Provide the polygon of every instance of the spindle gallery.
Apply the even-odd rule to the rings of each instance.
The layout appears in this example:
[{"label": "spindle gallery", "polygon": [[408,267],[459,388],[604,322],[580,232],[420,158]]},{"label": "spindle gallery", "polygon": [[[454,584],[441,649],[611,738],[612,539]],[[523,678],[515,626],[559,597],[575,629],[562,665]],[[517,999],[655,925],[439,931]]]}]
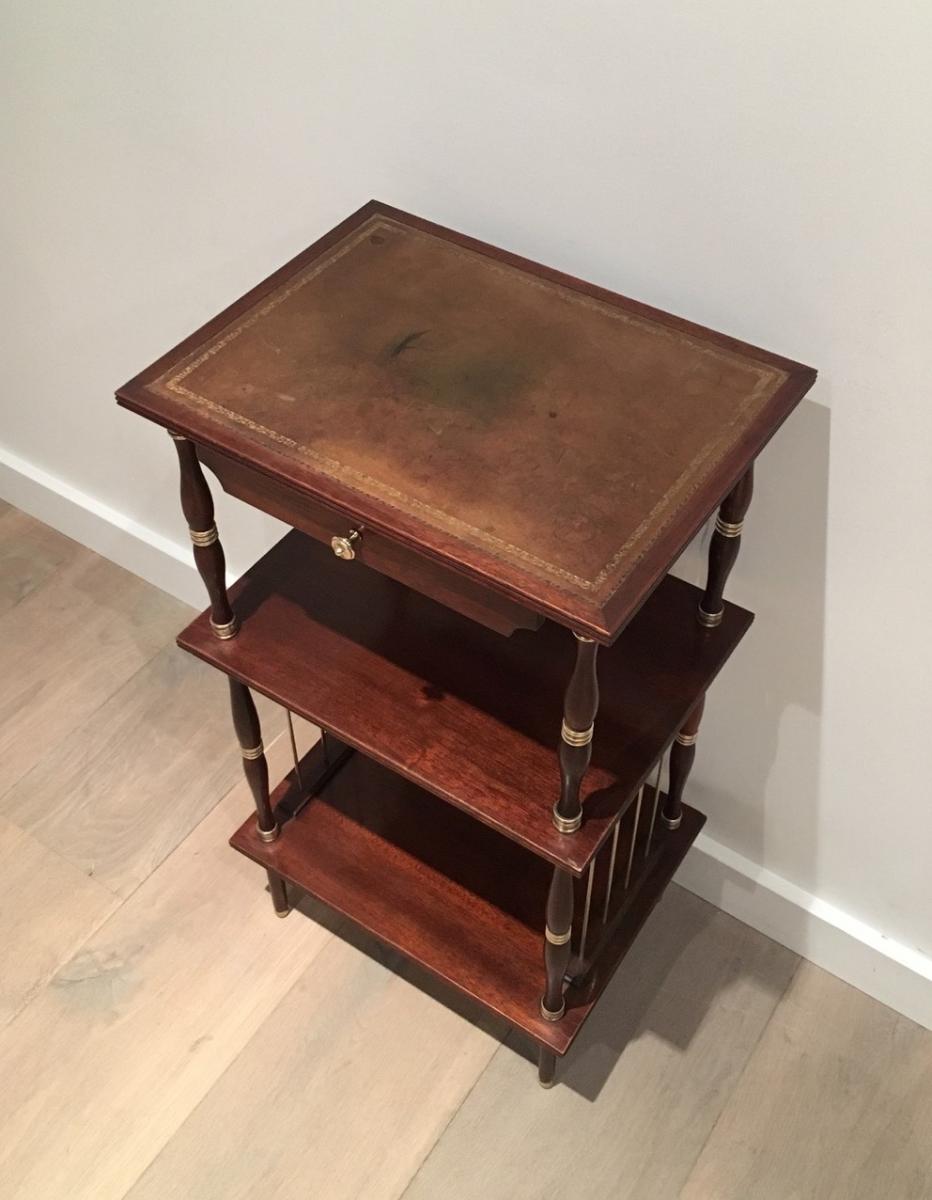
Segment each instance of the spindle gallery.
[{"label": "spindle gallery", "polygon": [[[168,430],[179,455],[182,509],[211,606],[180,635],[179,645],[229,676],[233,723],[257,811],[233,834],[232,845],[266,870],[275,914],[286,916],[297,894],[308,893],[510,1023],[538,1048],[540,1082],[546,1087],[705,821],[685,800],[708,688],[747,631],[753,615],[724,597],[751,499],[754,460],[816,379],[813,370],[372,201],[118,391],[119,403]],[[229,493],[293,528],[229,590],[205,467]],[[322,739],[271,792],[253,690],[322,728]],[[686,546],[712,520],[706,586],[701,590],[667,573]]]}]

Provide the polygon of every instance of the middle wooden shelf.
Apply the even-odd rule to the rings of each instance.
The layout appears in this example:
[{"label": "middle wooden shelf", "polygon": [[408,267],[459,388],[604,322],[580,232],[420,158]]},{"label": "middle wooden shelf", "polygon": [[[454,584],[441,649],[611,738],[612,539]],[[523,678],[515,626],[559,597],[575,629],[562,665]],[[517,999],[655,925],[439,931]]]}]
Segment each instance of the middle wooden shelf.
[{"label": "middle wooden shelf", "polygon": [[357,562],[340,562],[325,545],[292,530],[230,590],[242,627],[235,639],[218,640],[203,613],[179,636],[178,645],[334,734],[344,742],[549,861],[581,876],[698,699],[702,696],[752,622],[752,614],[730,603],[717,629],[703,629],[695,619],[700,590],[671,576],[666,577],[612,646],[599,651],[600,702],[590,765],[582,786],[584,824],[575,834],[560,834],[551,823],[551,810],[559,790],[558,746],[563,692],[573,666],[575,647],[570,631],[547,621],[540,629],[501,636]]}]

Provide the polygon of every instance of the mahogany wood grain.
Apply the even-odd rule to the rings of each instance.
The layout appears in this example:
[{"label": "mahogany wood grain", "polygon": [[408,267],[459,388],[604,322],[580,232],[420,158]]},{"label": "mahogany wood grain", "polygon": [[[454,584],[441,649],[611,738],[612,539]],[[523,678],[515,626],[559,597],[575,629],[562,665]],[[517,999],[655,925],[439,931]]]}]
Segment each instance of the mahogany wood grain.
[{"label": "mahogany wood grain", "polygon": [[[566,1013],[560,1021],[547,1021],[540,1014],[545,905],[552,873],[547,863],[360,754],[354,755],[297,817],[284,824],[278,841],[264,844],[256,834],[254,818],[247,820],[231,839],[231,845],[262,866],[277,873],[502,1017],[541,1045],[560,1055],[565,1054],[701,827],[705,818],[687,807],[680,830],[660,832],[655,853],[630,891],[626,910],[582,988],[570,986],[565,993]],[[285,779],[272,796],[279,816],[288,809],[294,780]]]},{"label": "mahogany wood grain", "polygon": [[506,639],[385,578],[358,562],[341,563],[324,547],[299,532],[290,533],[249,571],[232,591],[243,631],[227,643],[215,638],[202,614],[178,638],[180,646],[275,700],[552,862],[580,876],[672,737],[748,629],[753,615],[729,603],[717,630],[703,631],[694,619],[699,589],[668,576],[612,649],[600,652],[600,716],[592,746],[592,762],[582,783],[583,825],[575,834],[559,834],[552,824],[551,810],[561,785],[557,747],[564,686],[573,668],[573,639],[550,622],[534,633],[520,630]]}]

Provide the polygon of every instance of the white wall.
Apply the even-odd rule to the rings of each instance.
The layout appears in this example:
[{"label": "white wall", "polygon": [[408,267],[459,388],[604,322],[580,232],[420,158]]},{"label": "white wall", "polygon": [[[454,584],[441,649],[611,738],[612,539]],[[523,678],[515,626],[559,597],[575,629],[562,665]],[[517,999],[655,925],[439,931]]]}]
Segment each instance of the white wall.
[{"label": "white wall", "polygon": [[[842,924],[932,955],[930,696],[930,384],[932,8],[915,0],[650,3],[491,0],[470,4],[317,0],[133,3],[128,0],[7,0],[2,71],[4,139],[1,447],[7,462],[129,527],[182,546],[173,454],[164,435],[113,406],[112,389],[371,195],[819,367],[820,383],[765,455],[731,596],[758,610],[758,623],[710,698],[692,795],[708,811],[711,859],[740,866],[721,898],[740,913],[748,872],[797,900],[803,949],[808,907],[837,908]],[[258,516],[224,521],[219,513],[233,566],[243,568],[273,537],[273,524]],[[9,494],[81,533],[83,526],[9,469],[2,476]],[[166,586],[183,586],[166,561]],[[681,570],[699,572],[696,550]]]}]

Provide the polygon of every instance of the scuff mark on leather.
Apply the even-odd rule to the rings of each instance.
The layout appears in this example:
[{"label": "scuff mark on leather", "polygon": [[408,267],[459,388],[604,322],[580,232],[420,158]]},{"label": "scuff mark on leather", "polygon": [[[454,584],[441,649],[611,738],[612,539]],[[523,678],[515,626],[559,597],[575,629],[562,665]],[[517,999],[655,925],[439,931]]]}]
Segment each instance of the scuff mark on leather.
[{"label": "scuff mark on leather", "polygon": [[413,331],[401,339],[397,344],[393,346],[390,352],[390,357],[394,358],[412,347],[414,343],[430,331],[426,329],[422,330]]}]

